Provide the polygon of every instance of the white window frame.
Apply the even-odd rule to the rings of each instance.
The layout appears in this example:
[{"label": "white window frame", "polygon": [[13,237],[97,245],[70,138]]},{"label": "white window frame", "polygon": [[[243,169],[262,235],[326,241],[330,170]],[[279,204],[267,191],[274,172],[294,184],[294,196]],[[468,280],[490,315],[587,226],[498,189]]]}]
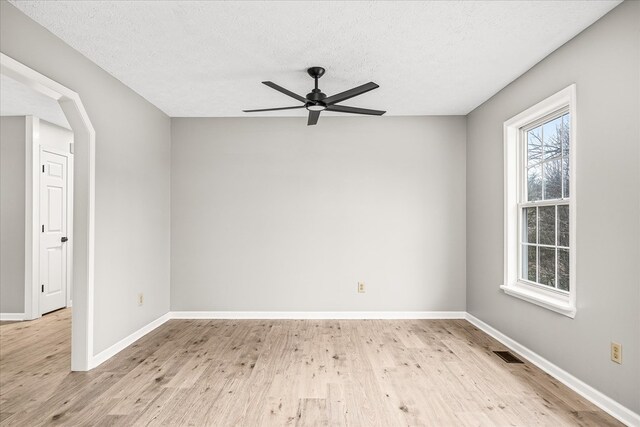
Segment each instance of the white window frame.
[{"label": "white window frame", "polygon": [[[500,287],[505,293],[572,318],[575,318],[577,289],[576,270],[576,161],[577,143],[576,84],[572,85],[558,92],[503,123],[504,124],[504,282]],[[565,292],[539,285],[520,279],[519,275],[521,255],[519,236],[521,229],[519,195],[523,188],[524,174],[525,135],[522,129],[548,116],[562,111],[570,113],[569,188],[569,248],[569,279],[570,283],[569,292]],[[545,206],[545,200],[537,203],[527,203]]]}]

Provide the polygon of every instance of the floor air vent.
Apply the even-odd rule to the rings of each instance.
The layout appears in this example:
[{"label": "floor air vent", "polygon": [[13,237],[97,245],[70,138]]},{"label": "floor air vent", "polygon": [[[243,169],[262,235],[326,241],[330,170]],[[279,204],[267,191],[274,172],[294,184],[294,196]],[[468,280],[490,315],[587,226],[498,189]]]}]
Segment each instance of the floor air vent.
[{"label": "floor air vent", "polygon": [[493,352],[497,355],[507,363],[517,363],[521,364],[524,363],[523,361],[518,358],[513,354],[509,351],[495,351]]}]

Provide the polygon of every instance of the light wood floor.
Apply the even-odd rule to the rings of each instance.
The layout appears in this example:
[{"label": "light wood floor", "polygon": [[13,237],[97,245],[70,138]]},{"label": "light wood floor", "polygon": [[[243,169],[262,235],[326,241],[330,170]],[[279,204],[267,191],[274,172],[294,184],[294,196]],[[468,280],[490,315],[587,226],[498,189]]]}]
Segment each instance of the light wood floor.
[{"label": "light wood floor", "polygon": [[463,320],[367,321],[244,321],[171,320],[89,373],[69,373],[70,360],[70,311],[65,309],[34,321],[0,325],[0,424],[13,426],[60,425],[192,425],[196,426],[321,425],[379,426],[538,425],[620,425],[612,418],[533,366],[507,364],[491,352],[505,348]]}]

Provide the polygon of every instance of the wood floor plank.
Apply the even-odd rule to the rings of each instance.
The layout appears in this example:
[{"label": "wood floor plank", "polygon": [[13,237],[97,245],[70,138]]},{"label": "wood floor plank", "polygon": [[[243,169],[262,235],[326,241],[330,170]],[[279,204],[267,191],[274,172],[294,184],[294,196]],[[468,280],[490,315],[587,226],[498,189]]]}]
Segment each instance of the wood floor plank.
[{"label": "wood floor plank", "polygon": [[507,364],[492,352],[505,347],[464,320],[170,320],[92,371],[70,373],[70,310],[61,310],[31,322],[0,323],[0,426],[80,425],[85,426],[269,426],[292,425],[335,426],[501,426],[505,425],[592,426],[616,426],[620,423],[530,363]]},{"label": "wood floor plank", "polygon": [[299,427],[314,426],[329,426],[329,421],[327,411],[326,399],[314,398],[303,398],[305,399],[300,399],[298,412],[295,425]]}]

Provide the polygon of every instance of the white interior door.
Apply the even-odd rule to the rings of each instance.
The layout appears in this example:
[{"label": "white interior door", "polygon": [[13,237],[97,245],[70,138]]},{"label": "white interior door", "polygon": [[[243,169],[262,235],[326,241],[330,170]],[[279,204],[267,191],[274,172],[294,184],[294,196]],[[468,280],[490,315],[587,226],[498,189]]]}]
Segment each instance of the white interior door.
[{"label": "white interior door", "polygon": [[65,307],[67,303],[67,281],[68,277],[67,266],[67,210],[68,184],[68,160],[66,156],[47,151],[43,148],[40,154],[41,162],[40,197],[40,218],[41,222],[40,245],[40,313],[42,314]]}]

